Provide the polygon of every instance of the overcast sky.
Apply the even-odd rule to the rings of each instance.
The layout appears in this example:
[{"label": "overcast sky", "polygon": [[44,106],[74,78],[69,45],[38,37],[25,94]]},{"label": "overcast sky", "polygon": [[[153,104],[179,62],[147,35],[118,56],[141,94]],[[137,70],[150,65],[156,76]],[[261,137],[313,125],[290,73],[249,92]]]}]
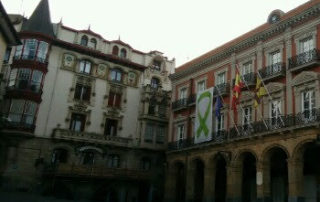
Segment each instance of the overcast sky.
[{"label": "overcast sky", "polygon": [[[134,48],[141,51],[148,52],[152,50],[157,50],[162,52],[170,59],[175,58],[177,67],[245,33],[266,22],[268,16],[273,10],[278,9],[286,12],[308,1],[309,0],[49,0],[52,22],[57,23],[61,18],[64,25],[77,29],[87,29],[89,25],[92,31],[96,32],[108,40],[115,40],[120,36],[121,40],[129,44]],[[27,17],[29,17],[40,0],[0,0],[8,13],[23,14]]]}]

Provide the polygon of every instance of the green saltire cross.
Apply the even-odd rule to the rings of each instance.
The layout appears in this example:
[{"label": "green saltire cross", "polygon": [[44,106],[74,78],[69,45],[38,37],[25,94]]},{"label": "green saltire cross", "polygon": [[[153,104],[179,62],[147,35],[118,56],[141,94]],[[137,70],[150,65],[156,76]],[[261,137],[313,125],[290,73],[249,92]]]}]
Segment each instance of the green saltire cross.
[{"label": "green saltire cross", "polygon": [[207,108],[205,112],[204,117],[201,116],[200,111],[201,110],[198,110],[199,124],[200,124],[197,130],[197,137],[199,137],[202,131],[203,131],[206,137],[208,136],[209,130],[206,124],[206,121],[208,117],[211,107],[211,100],[212,100],[211,96],[212,96],[210,92],[208,91],[206,91],[201,94],[197,101],[198,103],[199,104],[201,100],[208,97],[209,98],[209,102]]}]

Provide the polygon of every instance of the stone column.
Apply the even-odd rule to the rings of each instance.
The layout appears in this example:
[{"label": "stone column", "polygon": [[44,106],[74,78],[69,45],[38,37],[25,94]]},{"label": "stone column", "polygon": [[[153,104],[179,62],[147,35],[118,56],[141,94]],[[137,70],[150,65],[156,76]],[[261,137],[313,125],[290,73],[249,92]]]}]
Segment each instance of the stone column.
[{"label": "stone column", "polygon": [[195,170],[194,166],[188,165],[186,173],[187,177],[186,175],[186,202],[193,202],[194,198],[194,180]]},{"label": "stone column", "polygon": [[227,202],[241,202],[242,182],[242,167],[238,165],[231,165],[227,166],[227,194],[226,199],[227,197]]},{"label": "stone column", "polygon": [[164,201],[169,202],[173,202],[175,201],[176,183],[176,173],[173,167],[168,167],[166,171],[165,187],[164,200]]},{"label": "stone column", "polygon": [[257,202],[271,202],[271,199],[270,194],[271,196],[270,187],[270,168],[269,163],[257,162],[257,174],[256,178],[257,182]]},{"label": "stone column", "polygon": [[203,202],[212,202],[214,201],[215,183],[215,176],[216,170],[214,166],[213,166],[208,163],[206,163],[207,166],[205,167],[204,172],[204,197]]},{"label": "stone column", "polygon": [[288,158],[288,181],[289,191],[288,195],[289,202],[304,202],[305,200],[303,196],[303,163],[302,159],[294,159],[290,158],[289,160]]}]

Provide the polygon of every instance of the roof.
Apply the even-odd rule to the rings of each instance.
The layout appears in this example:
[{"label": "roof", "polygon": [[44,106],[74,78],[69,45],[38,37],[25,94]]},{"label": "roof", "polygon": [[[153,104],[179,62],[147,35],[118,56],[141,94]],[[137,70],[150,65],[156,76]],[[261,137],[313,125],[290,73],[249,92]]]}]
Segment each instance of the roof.
[{"label": "roof", "polygon": [[7,44],[11,46],[13,46],[21,44],[21,42],[18,36],[16,31],[13,26],[10,19],[5,10],[0,0],[0,12],[1,16],[0,21],[0,30],[4,37]]},{"label": "roof", "polygon": [[50,12],[49,7],[48,0],[41,0],[29,19],[23,24],[22,31],[36,32],[51,36],[52,37],[54,37],[53,27],[50,16]]},{"label": "roof", "polygon": [[[197,64],[215,55],[232,47],[249,38],[254,36],[259,33],[261,33],[269,28],[274,25],[272,25],[267,22],[248,32],[212,50],[188,62],[176,68],[175,72],[178,73],[188,69]],[[317,4],[319,4],[320,0],[311,0],[307,2],[284,14],[281,18],[279,22],[279,23],[288,19]]]}]

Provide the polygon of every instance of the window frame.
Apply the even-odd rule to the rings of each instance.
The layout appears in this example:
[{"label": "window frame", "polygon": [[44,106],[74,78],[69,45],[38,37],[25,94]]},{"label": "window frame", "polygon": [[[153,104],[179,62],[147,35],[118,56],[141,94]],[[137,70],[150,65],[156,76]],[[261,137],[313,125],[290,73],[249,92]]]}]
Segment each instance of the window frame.
[{"label": "window frame", "polygon": [[[72,113],[70,119],[70,121],[69,130],[75,132],[84,132],[86,123],[87,117],[85,114],[77,113]],[[80,128],[76,128],[78,127],[77,124],[80,123]],[[79,117],[76,117],[77,116]]]},{"label": "window frame", "polygon": [[84,59],[85,60],[81,60],[79,64],[79,73],[87,74],[89,75],[91,74],[92,66],[92,62],[88,60]]}]

